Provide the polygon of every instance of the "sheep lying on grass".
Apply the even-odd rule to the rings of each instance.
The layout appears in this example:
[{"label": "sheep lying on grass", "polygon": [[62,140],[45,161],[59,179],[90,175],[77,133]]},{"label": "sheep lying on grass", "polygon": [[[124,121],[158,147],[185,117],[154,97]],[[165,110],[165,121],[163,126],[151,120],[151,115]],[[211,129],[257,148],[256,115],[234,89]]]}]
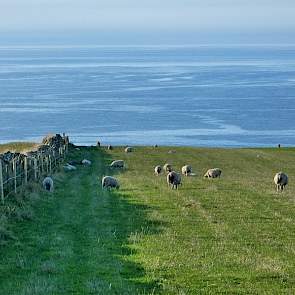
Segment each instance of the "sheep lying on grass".
[{"label": "sheep lying on grass", "polygon": [[288,176],[284,173],[282,172],[278,172],[274,177],[274,182],[276,186],[278,192],[279,190],[282,191],[283,191],[285,186],[288,184]]},{"label": "sheep lying on grass", "polygon": [[54,186],[53,179],[50,177],[46,177],[43,181],[42,183],[43,187],[46,191],[53,192],[54,188]]},{"label": "sheep lying on grass", "polygon": [[186,176],[190,175],[192,172],[192,167],[190,165],[186,165],[182,167],[182,174]]},{"label": "sheep lying on grass", "polygon": [[68,171],[73,171],[78,169],[74,166],[72,165],[71,165],[68,163],[62,167],[65,169],[63,170]]},{"label": "sheep lying on grass", "polygon": [[120,185],[117,179],[111,176],[104,176],[102,180],[102,188],[105,189],[109,189],[114,188],[119,189],[120,187]]},{"label": "sheep lying on grass", "polygon": [[168,173],[167,177],[167,181],[168,187],[171,187],[171,189],[178,189],[178,187],[181,183],[181,178],[180,174],[179,174],[174,171],[172,171]]},{"label": "sheep lying on grass", "polygon": [[217,168],[212,168],[214,169],[210,169],[205,173],[204,177],[209,178],[215,178],[219,177],[220,178],[222,170],[221,172],[221,169]]},{"label": "sheep lying on grass", "polygon": [[164,171],[167,173],[171,172],[172,170],[172,166],[170,164],[166,163],[163,167]]},{"label": "sheep lying on grass", "polygon": [[161,173],[162,169],[162,167],[158,165],[156,167],[155,165],[154,172],[157,176],[158,175]]},{"label": "sheep lying on grass", "polygon": [[88,159],[84,159],[80,162],[84,165],[86,165],[90,166],[92,164],[91,161],[87,160]]},{"label": "sheep lying on grass", "polygon": [[125,152],[128,153],[133,152],[133,148],[128,146],[128,147],[125,148]]},{"label": "sheep lying on grass", "polygon": [[123,160],[116,160],[114,161],[110,164],[111,169],[112,168],[124,168],[125,165]]}]

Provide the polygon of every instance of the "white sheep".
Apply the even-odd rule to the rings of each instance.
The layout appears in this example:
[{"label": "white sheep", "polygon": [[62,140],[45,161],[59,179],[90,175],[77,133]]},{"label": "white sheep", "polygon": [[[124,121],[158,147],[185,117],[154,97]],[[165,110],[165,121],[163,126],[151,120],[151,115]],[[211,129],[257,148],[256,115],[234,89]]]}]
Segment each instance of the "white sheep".
[{"label": "white sheep", "polygon": [[111,176],[104,176],[102,180],[102,187],[103,189],[108,188],[106,189],[114,188],[119,189],[120,187],[120,185],[117,179]]},{"label": "white sheep", "polygon": [[111,169],[112,168],[124,168],[125,164],[123,160],[116,160],[114,161],[110,164]]},{"label": "white sheep", "polygon": [[53,192],[54,188],[54,186],[53,179],[50,177],[46,177],[43,181],[42,183],[43,187],[46,191]]},{"label": "white sheep", "polygon": [[171,189],[178,189],[178,187],[181,183],[181,175],[175,172],[176,171],[172,171],[168,173],[167,177],[167,181],[168,187],[171,187]]},{"label": "white sheep", "polygon": [[164,171],[167,173],[171,172],[172,170],[172,166],[170,164],[166,163],[163,167]]},{"label": "white sheep", "polygon": [[162,167],[158,165],[156,167],[155,165],[154,171],[156,175],[159,175],[161,173],[162,169]]},{"label": "white sheep", "polygon": [[128,153],[132,152],[133,150],[133,148],[128,146],[128,147],[125,148],[125,152]]},{"label": "white sheep", "polygon": [[288,178],[287,174],[286,174],[282,172],[278,172],[274,177],[274,182],[277,188],[277,191],[283,191],[284,187],[288,184]]},{"label": "white sheep", "polygon": [[182,167],[182,174],[186,176],[187,176],[192,173],[192,167],[190,165],[186,165]]},{"label": "white sheep", "polygon": [[68,163],[62,167],[65,169],[63,170],[68,171],[73,171],[78,169],[74,166],[72,165],[71,165]]},{"label": "white sheep", "polygon": [[215,178],[219,177],[220,178],[222,172],[221,169],[217,168],[212,168],[214,169],[210,169],[205,173],[204,177],[209,178]]},{"label": "white sheep", "polygon": [[90,160],[84,159],[80,162],[84,165],[86,165],[90,166],[92,163]]}]

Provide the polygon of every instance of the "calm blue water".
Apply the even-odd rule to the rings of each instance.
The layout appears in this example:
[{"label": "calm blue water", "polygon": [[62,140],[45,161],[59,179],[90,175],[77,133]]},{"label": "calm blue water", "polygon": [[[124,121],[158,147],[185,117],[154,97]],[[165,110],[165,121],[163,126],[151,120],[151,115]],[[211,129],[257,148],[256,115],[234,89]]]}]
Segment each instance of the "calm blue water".
[{"label": "calm blue water", "polygon": [[46,133],[67,132],[76,144],[94,144],[98,138],[105,144],[142,144],[213,146],[271,146],[279,144],[286,145],[295,145],[295,46],[267,46],[224,47],[202,46],[200,47],[127,47],[117,48],[89,47],[63,48],[59,47],[25,48],[0,48],[0,142],[16,140],[38,140]]}]

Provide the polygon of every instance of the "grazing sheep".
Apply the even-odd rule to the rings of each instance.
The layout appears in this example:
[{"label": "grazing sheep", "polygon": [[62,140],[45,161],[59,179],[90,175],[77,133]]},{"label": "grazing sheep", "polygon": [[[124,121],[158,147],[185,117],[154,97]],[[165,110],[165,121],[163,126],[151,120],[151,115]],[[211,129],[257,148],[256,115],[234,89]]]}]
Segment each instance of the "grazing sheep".
[{"label": "grazing sheep", "polygon": [[132,152],[133,150],[133,148],[128,146],[128,147],[125,148],[125,152],[128,153]]},{"label": "grazing sheep", "polygon": [[288,177],[285,173],[281,172],[278,172],[274,177],[274,182],[277,188],[277,191],[283,191],[284,187],[288,184]]},{"label": "grazing sheep", "polygon": [[168,154],[173,154],[177,152],[174,150],[170,150],[169,149]]},{"label": "grazing sheep", "polygon": [[104,176],[102,180],[102,187],[103,189],[108,188],[106,189],[114,188],[119,189],[120,187],[118,180],[116,178],[109,176]]},{"label": "grazing sheep", "polygon": [[162,169],[162,167],[158,165],[156,167],[155,165],[154,171],[156,175],[159,175],[161,173]]},{"label": "grazing sheep", "polygon": [[67,163],[67,164],[63,166],[64,170],[67,171],[73,171],[78,169],[74,166]]},{"label": "grazing sheep", "polygon": [[110,164],[111,169],[112,168],[124,168],[124,161],[122,160],[116,160],[114,161]]},{"label": "grazing sheep", "polygon": [[204,177],[209,178],[215,178],[219,177],[220,178],[222,172],[221,169],[217,168],[212,168],[214,169],[210,169],[205,173]]},{"label": "grazing sheep", "polygon": [[108,145],[107,149],[109,150],[113,150],[113,146],[112,145]]},{"label": "grazing sheep", "polygon": [[170,164],[166,163],[163,167],[164,171],[167,173],[171,172],[172,170],[172,166]]},{"label": "grazing sheep", "polygon": [[42,183],[43,187],[46,191],[53,192],[54,188],[54,186],[53,179],[50,177],[46,177],[43,181]]},{"label": "grazing sheep", "polygon": [[84,165],[88,165],[89,167],[92,163],[92,162],[86,159],[85,159],[80,162]]},{"label": "grazing sheep", "polygon": [[186,176],[187,176],[192,173],[192,167],[190,165],[186,165],[182,167],[182,174]]},{"label": "grazing sheep", "polygon": [[178,187],[181,183],[181,178],[180,174],[179,174],[174,171],[172,171],[168,173],[167,177],[167,181],[168,187],[171,187],[171,189],[178,189]]}]

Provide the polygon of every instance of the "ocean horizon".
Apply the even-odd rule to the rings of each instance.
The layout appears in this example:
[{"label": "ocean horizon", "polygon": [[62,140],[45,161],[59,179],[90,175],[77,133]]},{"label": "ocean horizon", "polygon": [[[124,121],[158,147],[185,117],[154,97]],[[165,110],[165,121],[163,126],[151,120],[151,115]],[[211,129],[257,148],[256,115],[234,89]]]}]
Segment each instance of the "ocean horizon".
[{"label": "ocean horizon", "polygon": [[204,146],[209,147],[250,147],[295,146],[295,44],[275,45],[212,45],[166,46],[162,45],[140,46],[35,46],[0,46],[0,143],[15,141],[39,141],[48,133],[66,133],[76,145],[94,145],[98,139],[103,144],[126,145]]}]

